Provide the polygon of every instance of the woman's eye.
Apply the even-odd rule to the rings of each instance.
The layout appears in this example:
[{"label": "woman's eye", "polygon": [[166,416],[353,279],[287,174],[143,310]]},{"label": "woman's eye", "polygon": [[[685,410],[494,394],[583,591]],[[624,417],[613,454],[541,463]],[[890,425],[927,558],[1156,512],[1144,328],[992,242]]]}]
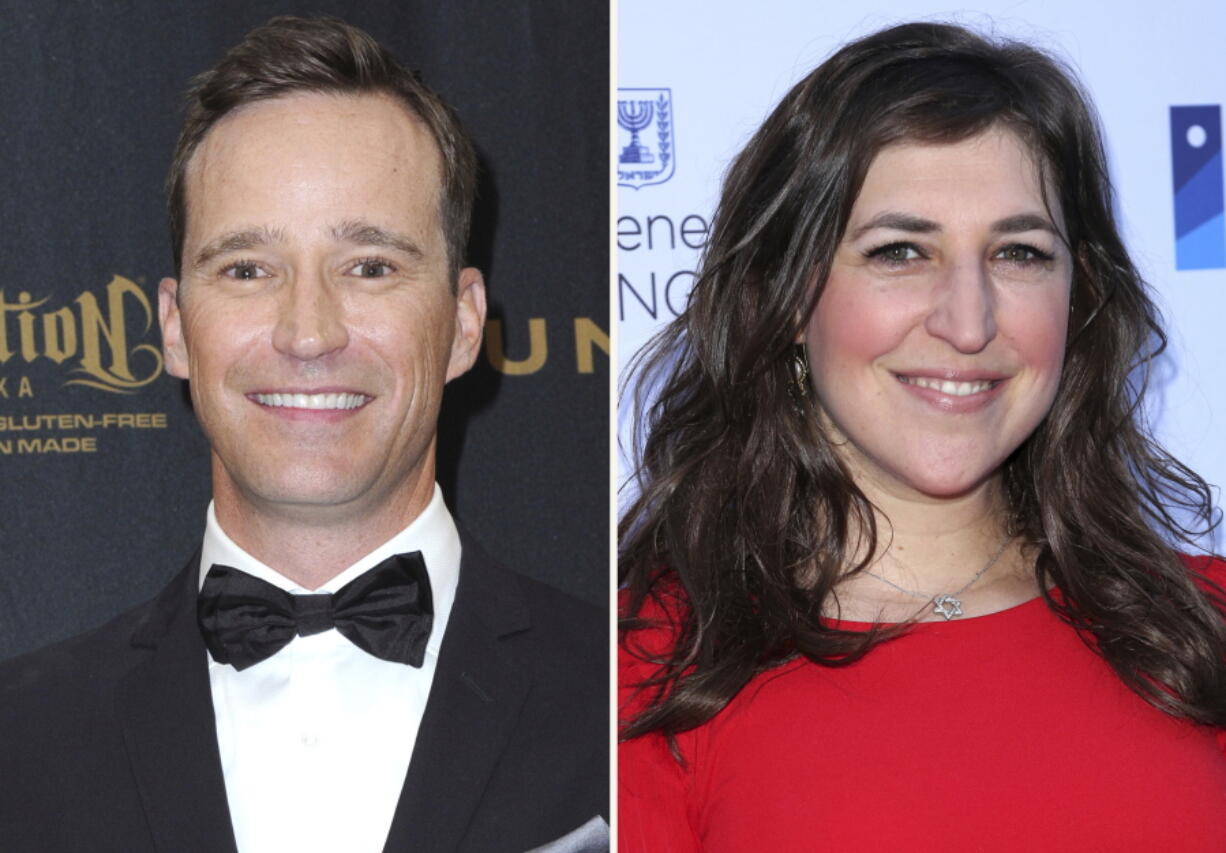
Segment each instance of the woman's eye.
[{"label": "woman's eye", "polygon": [[1051,254],[1040,250],[1035,247],[1023,244],[1014,244],[1005,247],[996,254],[999,259],[1013,263],[1049,262],[1054,258]]},{"label": "woman's eye", "polygon": [[898,242],[889,244],[873,249],[866,253],[867,258],[880,260],[892,264],[901,264],[925,257],[913,243]]}]

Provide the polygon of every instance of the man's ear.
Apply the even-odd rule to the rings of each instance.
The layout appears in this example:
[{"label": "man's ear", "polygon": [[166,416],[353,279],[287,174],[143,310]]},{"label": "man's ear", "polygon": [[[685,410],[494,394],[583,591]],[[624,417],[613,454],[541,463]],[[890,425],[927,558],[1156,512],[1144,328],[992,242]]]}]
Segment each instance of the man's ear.
[{"label": "man's ear", "polygon": [[484,283],[481,272],[475,268],[467,267],[459,272],[457,286],[455,328],[447,374],[447,382],[468,371],[474,364],[480,349],[486,313],[486,301]]},{"label": "man's ear", "polygon": [[181,379],[189,379],[189,363],[183,338],[180,307],[178,303],[178,283],[175,279],[167,277],[160,281],[158,290],[159,318],[163,342],[163,350],[166,372]]}]

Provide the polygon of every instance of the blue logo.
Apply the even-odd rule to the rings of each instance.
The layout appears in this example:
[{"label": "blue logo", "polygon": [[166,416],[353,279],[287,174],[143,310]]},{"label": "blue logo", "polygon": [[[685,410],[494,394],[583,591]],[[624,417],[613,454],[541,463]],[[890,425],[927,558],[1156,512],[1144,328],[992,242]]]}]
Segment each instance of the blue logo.
[{"label": "blue logo", "polygon": [[1226,268],[1226,216],[1224,212],[1223,148],[1220,105],[1171,106],[1170,119],[1176,241],[1176,268],[1182,270]]},{"label": "blue logo", "polygon": [[637,189],[644,186],[663,183],[672,177],[675,169],[673,117],[671,90],[666,88],[648,89],[618,88],[617,117],[619,129],[618,170],[618,185]]}]

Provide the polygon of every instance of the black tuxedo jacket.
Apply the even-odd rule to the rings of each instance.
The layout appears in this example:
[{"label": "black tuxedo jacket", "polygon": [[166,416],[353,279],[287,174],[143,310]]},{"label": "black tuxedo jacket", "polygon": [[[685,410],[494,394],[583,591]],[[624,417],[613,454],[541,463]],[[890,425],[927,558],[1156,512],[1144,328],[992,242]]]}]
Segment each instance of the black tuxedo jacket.
[{"label": "black tuxedo jacket", "polygon": [[[88,851],[183,853],[228,853],[235,849],[218,750],[205,647],[195,620],[198,556],[152,601],[83,636],[0,664],[0,849],[8,853],[82,853]],[[497,567],[471,541],[465,540],[458,589],[417,740],[385,849],[389,851],[520,851],[548,843],[608,810],[608,637],[606,614],[543,585]]]}]

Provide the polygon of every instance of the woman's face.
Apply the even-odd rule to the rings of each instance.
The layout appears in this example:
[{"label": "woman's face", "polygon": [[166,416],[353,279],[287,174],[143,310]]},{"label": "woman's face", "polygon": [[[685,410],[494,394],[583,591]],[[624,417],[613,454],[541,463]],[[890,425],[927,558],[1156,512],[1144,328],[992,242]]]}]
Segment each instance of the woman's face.
[{"label": "woman's face", "polygon": [[967,495],[993,478],[1006,458],[1029,436],[1049,410],[1060,381],[1068,321],[1072,263],[1060,235],[1065,233],[1059,210],[1047,211],[1035,162],[1025,145],[1011,131],[998,127],[954,144],[900,144],[883,149],[871,164],[825,286],[805,332],[813,383],[821,411],[860,487],[908,498],[947,498]]}]

